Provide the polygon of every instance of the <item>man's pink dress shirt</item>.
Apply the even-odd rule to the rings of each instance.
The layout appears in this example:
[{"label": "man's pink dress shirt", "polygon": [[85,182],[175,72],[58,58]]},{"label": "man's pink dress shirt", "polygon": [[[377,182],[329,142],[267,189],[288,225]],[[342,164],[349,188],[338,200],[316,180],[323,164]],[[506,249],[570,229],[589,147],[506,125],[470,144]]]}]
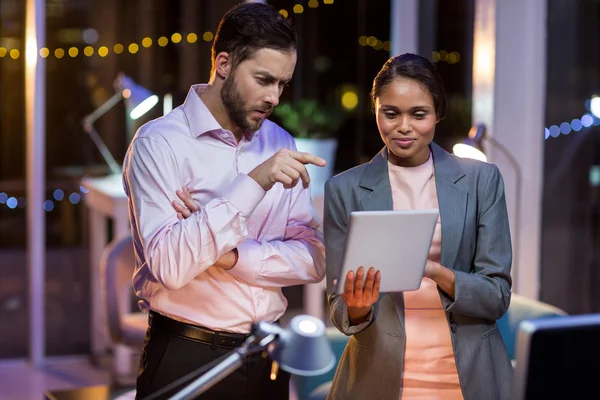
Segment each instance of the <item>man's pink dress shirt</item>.
[{"label": "man's pink dress shirt", "polygon": [[[324,251],[317,213],[312,203],[309,189],[304,189],[301,182],[294,189],[284,189],[280,183],[266,192],[247,174],[282,148],[296,149],[294,140],[286,131],[266,119],[258,131],[237,143],[233,134],[220,126],[199,97],[207,85],[196,85],[191,88],[184,104],[163,117],[150,122],[140,128],[128,150],[124,162],[124,186],[129,199],[130,218],[137,262],[133,283],[143,311],[150,309],[176,319],[218,330],[248,333],[252,323],[261,320],[274,321],[281,317],[288,305],[280,287],[321,281],[325,275]],[[202,210],[179,222],[170,202],[177,200],[176,191],[187,187]],[[221,256],[234,248],[238,249],[239,259],[236,265],[228,271],[212,266]]]}]

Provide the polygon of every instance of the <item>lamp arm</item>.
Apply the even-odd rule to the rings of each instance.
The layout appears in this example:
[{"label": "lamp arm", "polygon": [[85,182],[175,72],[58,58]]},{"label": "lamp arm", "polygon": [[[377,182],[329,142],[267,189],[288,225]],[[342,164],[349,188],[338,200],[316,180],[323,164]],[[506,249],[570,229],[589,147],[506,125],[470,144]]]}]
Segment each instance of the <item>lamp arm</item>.
[{"label": "lamp arm", "polygon": [[[515,206],[515,223],[513,253],[513,265],[516,258],[518,268],[516,276],[520,273],[520,266],[518,257],[520,256],[519,250],[520,248],[520,226],[521,222],[520,218],[521,206],[522,176],[522,171],[518,162],[505,146],[500,143],[488,135],[485,140],[489,141],[491,145],[499,150],[507,159],[512,166],[515,172],[516,187],[515,194],[516,199]],[[514,275],[512,281],[512,286],[516,287],[517,280]]]},{"label": "lamp arm", "polygon": [[170,398],[172,400],[184,400],[194,398],[208,390],[224,378],[243,365],[243,362],[247,354],[242,348],[237,349],[219,364],[194,381],[189,385]]},{"label": "lamp arm", "polygon": [[119,91],[116,93],[104,103],[91,113],[85,116],[82,121],[82,125],[90,124],[94,123],[111,109],[115,106],[124,98],[122,91]]},{"label": "lamp arm", "polygon": [[278,340],[279,336],[275,334],[270,334],[258,343],[254,344],[255,337],[251,336],[242,346],[236,349],[222,361],[213,368],[202,375],[169,399],[172,400],[186,400],[195,398],[201,394],[205,393],[209,389],[243,365],[244,360],[250,355],[259,353],[263,351],[272,343]]},{"label": "lamp arm", "polygon": [[93,125],[88,123],[84,125],[84,130],[87,132],[98,149],[106,162],[108,164],[112,174],[121,174],[122,172],[121,168],[114,158],[104,142],[98,133],[95,129]]}]

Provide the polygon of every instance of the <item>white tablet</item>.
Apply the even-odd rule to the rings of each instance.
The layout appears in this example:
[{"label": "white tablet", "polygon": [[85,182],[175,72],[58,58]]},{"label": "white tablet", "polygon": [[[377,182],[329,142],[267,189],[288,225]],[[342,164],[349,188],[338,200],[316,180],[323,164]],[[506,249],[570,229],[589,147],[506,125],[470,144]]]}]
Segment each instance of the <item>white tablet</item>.
[{"label": "white tablet", "polygon": [[337,278],[336,293],[341,294],[344,290],[345,275],[351,270],[355,271],[361,266],[365,267],[365,272],[372,266],[381,272],[381,281],[380,292],[397,292],[415,290],[419,289],[423,275],[439,213],[438,209],[425,210],[393,211],[363,211],[351,213],[343,258],[341,268]]}]

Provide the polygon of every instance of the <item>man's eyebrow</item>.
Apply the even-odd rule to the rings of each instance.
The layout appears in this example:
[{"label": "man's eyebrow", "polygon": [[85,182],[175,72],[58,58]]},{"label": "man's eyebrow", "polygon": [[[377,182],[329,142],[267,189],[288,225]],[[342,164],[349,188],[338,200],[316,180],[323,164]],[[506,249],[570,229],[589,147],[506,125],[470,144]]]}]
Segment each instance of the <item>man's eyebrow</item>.
[{"label": "man's eyebrow", "polygon": [[[266,71],[259,71],[255,73],[257,74],[255,75],[259,75],[264,79],[271,82],[274,82],[278,80],[277,78],[268,72]],[[285,84],[289,83],[291,80],[291,78],[287,79],[282,79],[281,82]]]}]

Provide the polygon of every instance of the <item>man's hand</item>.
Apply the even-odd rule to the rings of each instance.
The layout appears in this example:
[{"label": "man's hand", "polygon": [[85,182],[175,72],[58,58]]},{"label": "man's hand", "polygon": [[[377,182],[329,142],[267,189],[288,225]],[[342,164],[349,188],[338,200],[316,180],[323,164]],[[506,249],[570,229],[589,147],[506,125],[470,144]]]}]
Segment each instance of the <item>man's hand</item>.
[{"label": "man's hand", "polygon": [[188,189],[185,187],[181,190],[177,190],[176,194],[183,204],[175,200],[172,201],[172,205],[177,213],[177,218],[180,220],[186,219],[191,216],[191,214],[200,210],[200,206],[194,201]]},{"label": "man's hand", "polygon": [[234,267],[237,263],[239,255],[237,248],[234,249],[222,255],[213,266],[226,270],[229,270]]},{"label": "man's hand", "polygon": [[[188,189],[184,187],[182,190],[177,190],[176,193],[178,197],[183,203],[183,204],[175,200],[172,203],[173,208],[177,211],[177,218],[181,220],[189,218],[193,213],[199,211],[200,207],[193,199]],[[235,266],[239,257],[237,249],[233,249],[220,257],[214,265],[216,267],[228,270]]]},{"label": "man's hand", "polygon": [[282,149],[258,166],[248,174],[254,180],[266,191],[270,190],[277,182],[281,182],[286,189],[295,187],[299,179],[301,179],[305,188],[309,186],[310,178],[305,166],[307,164],[311,164],[322,167],[326,165],[326,160],[308,153],[300,152],[287,149]]}]

